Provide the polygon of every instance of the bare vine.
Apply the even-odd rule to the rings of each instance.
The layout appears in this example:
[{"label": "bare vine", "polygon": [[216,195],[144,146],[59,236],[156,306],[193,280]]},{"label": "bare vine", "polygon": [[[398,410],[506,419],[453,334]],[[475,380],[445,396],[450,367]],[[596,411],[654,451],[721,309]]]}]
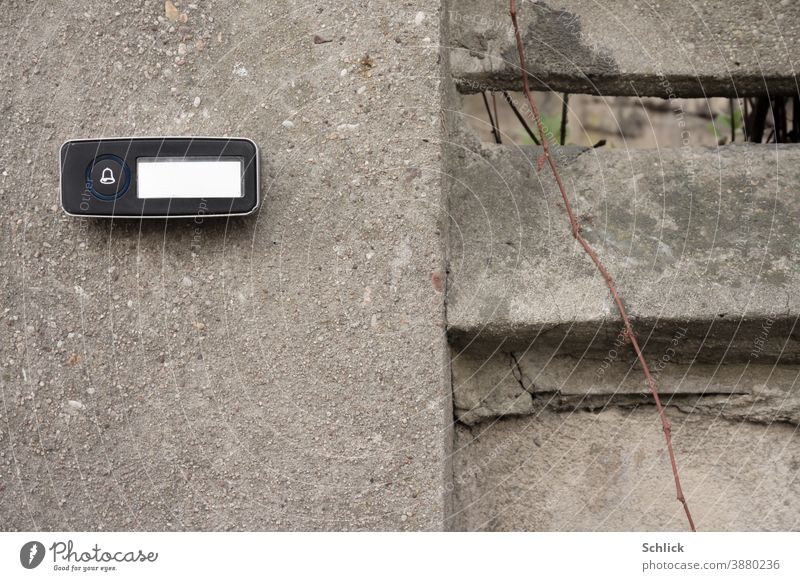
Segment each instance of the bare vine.
[{"label": "bare vine", "polygon": [[675,484],[677,499],[682,505],[691,531],[697,531],[693,519],[683,492],[672,441],[671,425],[666,416],[651,372],[634,333],[629,317],[618,292],[613,278],[596,253],[582,235],[582,230],[576,218],[554,158],[551,154],[549,141],[545,136],[544,129],[539,112],[529,86],[523,45],[517,19],[516,0],[510,0],[509,12],[513,25],[519,57],[524,93],[528,101],[538,129],[545,158],[548,163],[560,191],[569,220],[573,237],[583,248],[603,277],[623,322],[625,336],[634,350],[644,374],[649,390],[653,397],[662,426]]}]

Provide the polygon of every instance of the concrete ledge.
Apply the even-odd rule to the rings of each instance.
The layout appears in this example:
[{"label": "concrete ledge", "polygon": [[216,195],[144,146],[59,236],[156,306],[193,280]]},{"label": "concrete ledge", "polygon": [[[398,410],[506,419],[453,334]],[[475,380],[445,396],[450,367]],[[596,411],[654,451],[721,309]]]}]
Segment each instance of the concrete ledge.
[{"label": "concrete ledge", "polygon": [[[531,79],[536,89],[596,94],[695,97],[719,96],[792,95],[798,92],[796,73],[800,59],[796,39],[800,33],[800,3],[775,0],[763,2],[739,2],[736,6],[717,0],[678,7],[671,3],[654,4],[619,0],[601,3],[578,0],[550,0],[546,2],[522,3],[518,11]],[[488,88],[520,90],[518,59],[506,0],[461,0],[451,6],[449,17],[452,34],[451,64],[454,78],[462,92],[477,92]]]},{"label": "concrete ledge", "polygon": [[[671,358],[674,363],[768,362],[799,363],[796,322],[800,308],[800,298],[794,290],[798,285],[796,221],[800,208],[796,192],[800,177],[800,149],[793,146],[751,146],[655,151],[558,150],[563,176],[586,236],[615,277],[646,351],[657,353],[669,346],[678,332],[681,336]],[[448,313],[450,341],[460,350],[481,343],[523,352],[532,346],[562,355],[600,358],[619,341],[619,319],[605,284],[581,248],[571,239],[567,218],[550,172],[535,170],[540,149],[474,145],[456,154],[455,179],[450,187],[451,241]]]},{"label": "concrete ledge", "polygon": [[[452,369],[455,416],[460,422],[471,425],[505,416],[538,415],[546,411],[605,410],[614,407],[632,407],[654,404],[639,367],[629,354],[620,349],[611,351],[602,359],[563,357],[544,350],[532,349],[521,352],[475,348],[467,351],[453,351]],[[800,395],[796,388],[800,367],[753,364],[716,365],[710,364],[676,365],[672,360],[673,351],[668,348],[659,356],[651,359],[650,364],[663,403],[695,414],[768,424],[780,421],[800,425]]]}]

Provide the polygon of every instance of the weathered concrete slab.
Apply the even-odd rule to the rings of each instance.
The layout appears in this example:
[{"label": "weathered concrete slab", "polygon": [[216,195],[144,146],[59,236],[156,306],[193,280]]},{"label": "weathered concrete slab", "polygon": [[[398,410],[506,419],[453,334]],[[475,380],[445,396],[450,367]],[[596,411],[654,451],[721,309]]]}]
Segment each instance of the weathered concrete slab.
[{"label": "weathered concrete slab", "polygon": [[[629,407],[654,403],[642,373],[632,354],[620,348],[613,349],[603,358],[561,356],[545,350],[532,349],[521,352],[477,348],[461,351],[453,350],[452,372],[455,415],[460,422],[470,425],[504,416],[535,415],[544,410],[604,410],[614,407]],[[800,375],[799,366],[748,363],[726,365],[673,363],[673,349],[667,348],[660,356],[651,358],[650,366],[663,403],[711,419],[719,417],[762,423],[787,422],[800,426],[800,391],[797,386]]]},{"label": "weathered concrete slab", "polygon": [[[717,0],[695,3],[663,2],[659,4],[629,0],[598,2],[583,0],[550,0],[518,3],[518,14],[526,50],[526,59],[533,87],[544,90],[613,95],[641,95],[663,97],[747,96],[764,94],[793,96],[798,90],[796,75],[800,61],[800,4],[789,0],[744,1],[733,3]],[[451,53],[453,75],[464,93],[488,89],[520,89],[519,62],[506,0],[460,0],[450,5]]]},{"label": "weathered concrete slab", "polygon": [[[613,275],[647,353],[658,356],[681,333],[670,359],[677,363],[719,363],[739,361],[796,363],[800,359],[795,324],[800,311],[797,224],[800,202],[795,194],[800,180],[800,149],[793,146],[738,146],[721,148],[649,151],[562,150],[558,153],[561,170],[585,234]],[[549,170],[536,171],[537,149],[472,145],[459,152],[457,174],[449,192],[452,223],[448,315],[451,339],[458,349],[470,348],[475,341],[522,353],[533,348],[554,354],[601,359],[620,340],[618,315],[602,278],[581,248],[573,241],[564,209]]]},{"label": "weathered concrete slab", "polygon": [[[164,20],[164,2],[60,2],[5,2],[0,17],[0,104],[3,145],[0,149],[0,265],[0,527],[4,530],[441,529],[447,509],[448,441],[452,416],[443,313],[439,135],[438,3],[316,2],[312,4],[176,2],[188,22]],[[109,222],[67,218],[58,207],[58,148],[67,137],[200,134],[249,136],[261,146],[263,208],[252,220]]]},{"label": "weathered concrete slab", "polygon": [[[544,410],[535,416],[498,421],[474,427],[457,427],[454,479],[458,509],[454,514],[454,527],[465,530],[501,530],[590,531],[617,530],[686,531],[686,521],[679,503],[675,499],[672,477],[663,442],[663,435],[653,406],[630,410],[611,409],[599,414],[583,411],[562,414]],[[780,424],[766,426],[668,410],[684,489],[700,531],[795,531],[800,525],[800,481],[796,477],[800,451],[795,426]]]}]

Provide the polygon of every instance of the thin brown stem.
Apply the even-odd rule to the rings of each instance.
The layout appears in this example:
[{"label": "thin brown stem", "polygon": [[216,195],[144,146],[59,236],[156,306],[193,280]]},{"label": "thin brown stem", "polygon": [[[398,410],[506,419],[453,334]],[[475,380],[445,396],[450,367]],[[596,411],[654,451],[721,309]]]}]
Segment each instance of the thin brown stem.
[{"label": "thin brown stem", "polygon": [[531,139],[536,145],[540,145],[540,142],[533,131],[528,124],[524,117],[520,112],[513,101],[513,100],[509,93],[503,90],[503,95],[506,101],[512,110],[518,120],[523,127],[526,131]]},{"label": "thin brown stem", "polygon": [[777,111],[777,115],[775,124],[776,126],[776,135],[779,135],[778,142],[783,143],[788,142],[787,110],[786,105],[787,101],[785,97],[777,97],[775,101],[775,106],[774,110]]},{"label": "thin brown stem", "polygon": [[500,136],[501,132],[500,127],[500,123],[497,106],[496,93],[495,91],[492,91],[492,102],[494,114],[494,120],[497,131],[498,137]]},{"label": "thin brown stem", "polygon": [[495,118],[492,114],[490,106],[487,99],[485,91],[481,93],[483,100],[484,104],[490,121],[494,138],[497,145],[502,143],[498,129],[496,123]]},{"label": "thin brown stem", "polygon": [[749,99],[745,98],[743,100],[743,123],[742,127],[743,131],[743,138],[745,142],[749,141]]},{"label": "thin brown stem", "polygon": [[[675,484],[677,499],[682,505],[691,531],[697,531],[683,492],[672,442],[670,423],[666,417],[652,374],[636,338],[627,313],[612,277],[596,253],[582,235],[581,228],[576,218],[554,159],[547,139],[543,139],[542,144],[545,158],[548,162],[561,194],[569,220],[573,236],[583,248],[604,279],[622,320],[625,334],[630,341],[644,374],[649,390],[653,397],[662,426]],[[510,15],[514,29],[519,58],[524,91],[534,116],[540,134],[544,136],[543,127],[539,112],[530,90],[523,46],[517,19],[516,0],[510,0]]]},{"label": "thin brown stem", "polygon": [[770,100],[765,97],[756,97],[754,106],[751,110],[749,118],[750,124],[747,131],[749,141],[757,143],[762,143],[764,132],[766,128],[766,122],[770,109]]}]

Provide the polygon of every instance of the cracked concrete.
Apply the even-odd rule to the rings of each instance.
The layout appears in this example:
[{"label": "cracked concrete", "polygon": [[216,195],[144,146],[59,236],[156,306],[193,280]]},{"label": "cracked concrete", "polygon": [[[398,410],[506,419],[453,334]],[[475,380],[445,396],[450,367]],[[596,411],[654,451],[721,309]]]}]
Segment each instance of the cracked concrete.
[{"label": "cracked concrete", "polygon": [[[462,133],[464,148],[453,150],[449,198],[451,217],[448,317],[456,424],[454,528],[462,530],[685,530],[685,520],[674,494],[661,428],[651,396],[610,301],[606,285],[569,234],[568,222],[549,173],[535,170],[540,148],[484,146]],[[700,530],[797,530],[797,436],[800,414],[796,287],[798,283],[794,185],[799,181],[796,146],[657,151],[611,151],[560,149],[555,152],[586,235],[616,278],[653,373],[670,421],[684,487]]]},{"label": "cracked concrete", "polygon": [[[596,410],[654,404],[632,350],[620,348],[613,359],[578,358],[533,348],[522,354],[475,347],[467,351],[453,351],[453,385],[455,414],[460,422],[471,425],[505,416],[535,415],[546,409],[554,411]],[[691,413],[740,421],[764,423],[785,422],[800,426],[800,390],[797,385],[800,374],[800,366],[750,363],[720,365],[696,363],[690,365],[673,363],[668,354],[649,361],[663,403]]]}]

